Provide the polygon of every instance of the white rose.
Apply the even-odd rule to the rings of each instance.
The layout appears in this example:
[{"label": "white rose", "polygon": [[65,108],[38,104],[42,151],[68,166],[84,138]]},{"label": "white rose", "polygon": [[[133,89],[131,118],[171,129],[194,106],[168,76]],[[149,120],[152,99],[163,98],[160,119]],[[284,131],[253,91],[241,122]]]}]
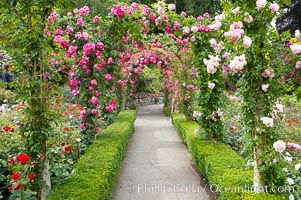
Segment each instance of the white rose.
[{"label": "white rose", "polygon": [[287,182],[291,185],[293,185],[295,183],[293,179],[291,178],[287,178]]}]

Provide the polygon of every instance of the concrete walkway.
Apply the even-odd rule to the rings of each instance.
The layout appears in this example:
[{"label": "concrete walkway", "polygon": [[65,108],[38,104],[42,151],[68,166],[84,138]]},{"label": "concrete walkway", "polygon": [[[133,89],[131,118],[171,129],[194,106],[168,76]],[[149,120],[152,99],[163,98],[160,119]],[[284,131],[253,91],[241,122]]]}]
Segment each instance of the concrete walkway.
[{"label": "concrete walkway", "polygon": [[177,134],[169,119],[164,116],[162,110],[162,105],[154,105],[150,106],[139,107],[137,111],[137,118],[135,124],[135,131],[128,145],[126,157],[122,164],[117,183],[111,200],[208,200],[209,198],[205,190],[200,184],[200,178],[198,174],[192,166],[192,159],[187,149]]}]

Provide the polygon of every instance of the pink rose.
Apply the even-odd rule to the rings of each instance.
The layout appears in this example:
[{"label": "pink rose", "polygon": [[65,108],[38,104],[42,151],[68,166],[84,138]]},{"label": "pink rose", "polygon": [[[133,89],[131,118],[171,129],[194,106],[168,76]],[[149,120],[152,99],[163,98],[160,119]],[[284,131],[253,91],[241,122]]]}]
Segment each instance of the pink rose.
[{"label": "pink rose", "polygon": [[269,6],[269,7],[272,13],[274,13],[278,11],[279,9],[279,5],[276,3],[274,3]]},{"label": "pink rose", "polygon": [[256,2],[256,6],[258,10],[259,10],[265,7],[267,3],[267,1],[265,0],[257,0]]},{"label": "pink rose", "polygon": [[107,81],[109,81],[114,78],[113,77],[111,74],[105,74],[105,80]]},{"label": "pink rose", "polygon": [[262,90],[265,92],[267,92],[269,87],[269,84],[263,84],[262,86]]},{"label": "pink rose", "polygon": [[97,16],[95,16],[92,21],[95,23],[98,23],[99,19],[99,17]]},{"label": "pink rose", "polygon": [[90,81],[92,82],[90,82],[92,86],[96,86],[97,85],[97,81],[94,79],[92,80]]},{"label": "pink rose", "polygon": [[94,104],[94,105],[98,104],[98,98],[94,96],[90,98],[90,103]]},{"label": "pink rose", "polygon": [[110,58],[108,58],[108,64],[113,64],[113,60],[110,56]]},{"label": "pink rose", "polygon": [[286,145],[284,141],[280,140],[276,141],[273,145],[274,149],[278,152],[281,153],[286,149]]},{"label": "pink rose", "polygon": [[77,25],[82,26],[84,25],[84,20],[82,18],[78,18],[77,21]]},{"label": "pink rose", "polygon": [[273,118],[265,117],[261,117],[261,120],[263,123],[264,124],[268,127],[274,127],[274,123]]},{"label": "pink rose", "polygon": [[206,18],[209,18],[210,17],[209,13],[205,13],[202,15]]},{"label": "pink rose", "polygon": [[151,21],[155,21],[156,20],[156,16],[153,12],[151,15],[150,13],[150,19]]},{"label": "pink rose", "polygon": [[212,90],[214,89],[215,85],[215,83],[209,82],[208,83],[208,88]]},{"label": "pink rose", "polygon": [[301,61],[297,61],[296,64],[295,68],[298,69],[301,67]]},{"label": "pink rose", "polygon": [[175,10],[176,7],[175,4],[169,4],[168,7],[169,10]]},{"label": "pink rose", "polygon": [[249,23],[253,22],[253,17],[250,15],[244,18],[244,20],[245,22]]}]

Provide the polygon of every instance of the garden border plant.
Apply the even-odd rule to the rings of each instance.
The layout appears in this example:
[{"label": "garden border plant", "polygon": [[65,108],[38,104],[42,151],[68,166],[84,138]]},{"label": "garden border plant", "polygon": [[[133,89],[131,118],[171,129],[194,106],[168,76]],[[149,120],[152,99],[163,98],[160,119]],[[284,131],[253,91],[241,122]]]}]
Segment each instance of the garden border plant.
[{"label": "garden border plant", "polygon": [[219,142],[215,142],[208,140],[203,140],[199,139],[199,125],[195,122],[191,121],[187,121],[184,114],[172,113],[171,118],[177,132],[187,146],[189,151],[200,174],[207,178],[211,190],[215,190],[219,195],[219,199],[224,200],[263,200],[261,199],[270,200],[284,200],[287,198],[283,195],[262,193],[256,194],[252,192],[253,178],[253,173],[252,169],[246,169],[246,163],[234,150]]},{"label": "garden border plant", "polygon": [[112,124],[103,131],[101,135],[98,135],[95,141],[87,150],[85,154],[79,160],[74,169],[74,173],[67,179],[66,183],[57,186],[48,197],[49,200],[63,200],[67,199],[80,200],[87,199],[94,200],[106,200],[110,199],[113,190],[117,179],[119,169],[122,161],[125,155],[127,144],[134,130],[134,123],[136,116],[136,110],[125,110],[120,112],[113,124]]}]

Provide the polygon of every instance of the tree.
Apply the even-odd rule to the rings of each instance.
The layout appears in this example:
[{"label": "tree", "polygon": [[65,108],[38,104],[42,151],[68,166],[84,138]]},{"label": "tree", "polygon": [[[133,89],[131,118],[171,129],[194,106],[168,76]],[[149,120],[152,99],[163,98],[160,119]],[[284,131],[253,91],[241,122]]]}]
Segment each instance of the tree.
[{"label": "tree", "polygon": [[301,11],[300,13],[301,7],[301,1],[299,0],[291,0],[291,2],[290,6],[285,6],[284,8],[286,11],[283,16],[279,17],[276,22],[276,26],[279,33],[281,33],[288,30],[291,32],[289,33],[294,33],[296,29],[301,29]]}]

